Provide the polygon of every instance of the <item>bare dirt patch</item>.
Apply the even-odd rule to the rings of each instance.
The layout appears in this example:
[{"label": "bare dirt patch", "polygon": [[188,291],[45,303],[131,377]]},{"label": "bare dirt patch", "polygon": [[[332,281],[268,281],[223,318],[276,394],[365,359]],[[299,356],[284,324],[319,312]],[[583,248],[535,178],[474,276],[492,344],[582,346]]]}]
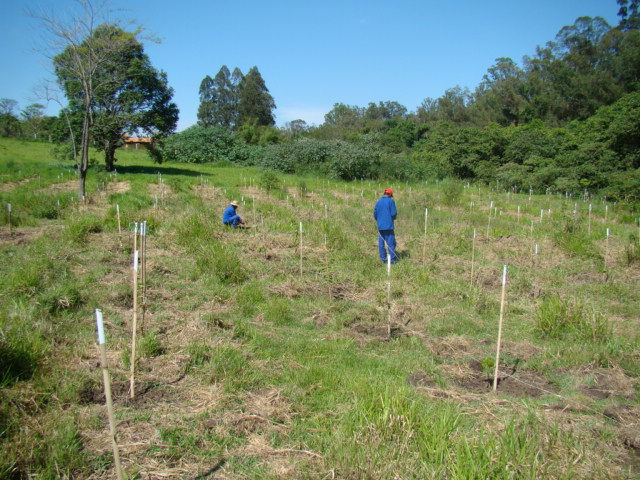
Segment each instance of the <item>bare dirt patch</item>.
[{"label": "bare dirt patch", "polygon": [[27,183],[33,179],[31,178],[25,178],[21,180],[16,182],[6,182],[0,183],[0,192],[4,192],[3,193],[11,191],[23,184]]},{"label": "bare dirt patch", "polygon": [[[497,392],[517,397],[539,397],[551,393],[555,393],[555,388],[548,380],[532,371],[522,370],[515,370],[510,371],[505,368],[501,368],[499,372]],[[454,380],[458,386],[470,392],[477,393],[488,393],[492,391],[493,383],[493,374],[488,374],[483,372],[483,368],[480,362],[476,360],[473,360],[469,363],[467,371],[463,371],[463,375]]]},{"label": "bare dirt patch", "polygon": [[603,399],[617,397],[621,397],[630,400],[636,399],[636,392],[634,386],[637,381],[629,377],[619,368],[613,368],[609,369],[599,368],[592,371],[586,371],[580,372],[585,380],[580,388],[581,392],[590,397],[597,399]]},{"label": "bare dirt patch", "polygon": [[33,228],[27,227],[18,227],[20,228],[12,227],[10,230],[8,226],[0,227],[0,244],[8,244],[23,245],[41,236],[45,230],[45,227],[37,227]]}]

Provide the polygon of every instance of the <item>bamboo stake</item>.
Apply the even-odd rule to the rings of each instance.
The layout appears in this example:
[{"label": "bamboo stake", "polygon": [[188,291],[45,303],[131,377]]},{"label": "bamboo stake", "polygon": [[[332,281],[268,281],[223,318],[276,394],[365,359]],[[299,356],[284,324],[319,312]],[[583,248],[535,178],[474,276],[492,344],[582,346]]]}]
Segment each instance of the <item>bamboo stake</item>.
[{"label": "bamboo stake", "polygon": [[115,420],[112,397],[110,375],[108,370],[108,366],[106,354],[105,338],[103,322],[102,311],[96,308],[95,313],[97,327],[98,339],[98,343],[100,354],[102,371],[108,417],[110,433],[110,438],[112,446],[117,476],[119,480],[123,480],[122,470],[120,461],[119,450],[116,439],[116,433]]},{"label": "bamboo stake", "polygon": [[499,325],[497,342],[496,353],[494,376],[493,387],[493,392],[497,392],[498,374],[499,364],[503,322],[505,301],[506,287],[507,271],[507,267],[505,264],[503,267],[502,289],[501,296],[501,304],[500,308]]},{"label": "bamboo stake", "polygon": [[473,233],[472,246],[471,267],[471,276],[470,280],[471,282],[471,286],[473,289],[474,277],[474,272],[475,252],[476,231],[474,227]]},{"label": "bamboo stake", "polygon": [[141,235],[140,239],[141,243],[141,253],[140,257],[141,275],[141,283],[142,305],[141,333],[144,333],[144,329],[146,313],[146,268],[147,246],[147,221],[145,220],[141,225]]},{"label": "bamboo stake", "polygon": [[130,397],[132,400],[135,396],[135,372],[136,350],[137,322],[137,286],[138,264],[137,236],[138,232],[138,222],[134,222],[134,252],[132,274],[133,272],[133,311],[132,334],[130,365]]},{"label": "bamboo stake", "polygon": [[610,228],[606,228],[605,248],[604,257],[604,261],[605,267],[606,269],[607,263],[607,255],[609,251],[609,242],[610,232]]},{"label": "bamboo stake", "polygon": [[427,234],[428,214],[428,208],[425,208],[424,230],[422,254],[422,257],[423,263],[426,263],[426,240]]},{"label": "bamboo stake", "polygon": [[390,278],[391,272],[391,251],[390,246],[387,250],[387,299],[388,313],[387,318],[388,322],[387,329],[388,338],[391,339],[391,276]]},{"label": "bamboo stake", "polygon": [[303,260],[303,250],[302,233],[303,231],[302,222],[299,222],[299,235],[300,239],[299,241],[300,259],[300,263],[299,268],[300,272],[300,276],[302,276],[303,270],[302,264]]},{"label": "bamboo stake", "polygon": [[117,203],[116,206],[117,219],[118,227],[118,234],[120,237],[121,233],[121,222],[119,206]]}]

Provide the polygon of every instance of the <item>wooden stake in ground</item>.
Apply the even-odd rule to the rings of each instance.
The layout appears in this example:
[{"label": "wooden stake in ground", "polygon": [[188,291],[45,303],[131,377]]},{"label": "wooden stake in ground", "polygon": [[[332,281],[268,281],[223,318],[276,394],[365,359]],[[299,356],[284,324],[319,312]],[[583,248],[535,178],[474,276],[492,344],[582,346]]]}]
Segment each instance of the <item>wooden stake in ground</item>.
[{"label": "wooden stake in ground", "polygon": [[117,221],[118,227],[118,234],[120,237],[121,233],[121,222],[119,206],[117,203],[116,206]]},{"label": "wooden stake in ground", "polygon": [[138,223],[134,222],[134,245],[132,274],[133,280],[133,310],[132,333],[131,353],[130,360],[130,397],[132,400],[135,396],[135,373],[136,351],[137,323],[137,292],[138,260],[137,240],[138,230]]},{"label": "wooden stake in ground", "polygon": [[473,289],[474,277],[474,271],[475,251],[476,231],[474,227],[473,233],[472,244],[471,265],[471,276],[470,278],[471,286]]},{"label": "wooden stake in ground", "polygon": [[391,276],[390,278],[391,272],[391,250],[389,247],[387,250],[387,299],[388,313],[387,317],[388,321],[387,330],[388,338],[391,339]]},{"label": "wooden stake in ground", "polygon": [[119,450],[116,439],[115,419],[112,399],[111,384],[107,361],[106,353],[105,338],[102,313],[100,309],[96,309],[95,314],[97,327],[98,343],[100,354],[102,372],[108,417],[110,432],[110,438],[112,445],[117,477],[119,480],[123,479],[122,471],[119,454]]},{"label": "wooden stake in ground", "polygon": [[610,232],[610,228],[606,228],[605,248],[604,256],[604,260],[605,268],[607,265],[607,256],[609,249],[609,242]]},{"label": "wooden stake in ground", "polygon": [[144,333],[144,329],[146,312],[146,268],[147,246],[147,220],[141,223],[140,249],[141,283],[142,305],[142,311],[141,332]]},{"label": "wooden stake in ground", "polygon": [[502,285],[501,300],[500,312],[499,321],[499,325],[496,350],[495,367],[494,373],[493,390],[495,392],[497,391],[498,375],[500,355],[501,342],[502,338],[502,331],[504,314],[505,298],[506,290],[507,270],[507,266],[504,264],[503,269]]},{"label": "wooden stake in ground", "polygon": [[423,240],[422,257],[423,263],[426,263],[426,240],[427,234],[428,214],[428,208],[425,208],[424,225],[424,233]]},{"label": "wooden stake in ground", "polygon": [[303,268],[302,269],[303,253],[303,249],[302,234],[303,230],[302,226],[302,222],[299,222],[299,243],[300,257],[300,261],[299,270],[300,276],[302,276]]}]

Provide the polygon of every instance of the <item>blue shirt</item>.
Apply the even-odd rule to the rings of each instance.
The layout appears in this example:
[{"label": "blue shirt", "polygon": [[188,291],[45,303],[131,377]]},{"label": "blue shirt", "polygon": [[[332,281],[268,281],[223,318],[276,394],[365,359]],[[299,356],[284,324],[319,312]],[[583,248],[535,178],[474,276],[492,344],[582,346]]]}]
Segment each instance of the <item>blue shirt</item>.
[{"label": "blue shirt", "polygon": [[236,214],[236,210],[234,206],[233,205],[229,205],[225,210],[223,214],[223,224],[227,224],[233,221],[237,216],[238,220],[240,217]]},{"label": "blue shirt", "polygon": [[374,210],[373,215],[377,222],[378,230],[394,230],[394,221],[397,215],[396,205],[393,199],[389,197],[384,196],[377,201]]}]

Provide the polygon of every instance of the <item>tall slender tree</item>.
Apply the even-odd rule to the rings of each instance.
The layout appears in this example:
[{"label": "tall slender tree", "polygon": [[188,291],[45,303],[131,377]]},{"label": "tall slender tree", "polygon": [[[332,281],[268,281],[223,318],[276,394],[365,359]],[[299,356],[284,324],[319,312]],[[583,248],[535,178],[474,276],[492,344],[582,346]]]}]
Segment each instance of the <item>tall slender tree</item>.
[{"label": "tall slender tree", "polygon": [[276,124],[273,115],[273,110],[276,108],[274,100],[266,86],[265,82],[256,66],[253,66],[239,83],[238,92],[238,114],[237,125],[252,122],[256,122],[258,126],[270,126]]}]

